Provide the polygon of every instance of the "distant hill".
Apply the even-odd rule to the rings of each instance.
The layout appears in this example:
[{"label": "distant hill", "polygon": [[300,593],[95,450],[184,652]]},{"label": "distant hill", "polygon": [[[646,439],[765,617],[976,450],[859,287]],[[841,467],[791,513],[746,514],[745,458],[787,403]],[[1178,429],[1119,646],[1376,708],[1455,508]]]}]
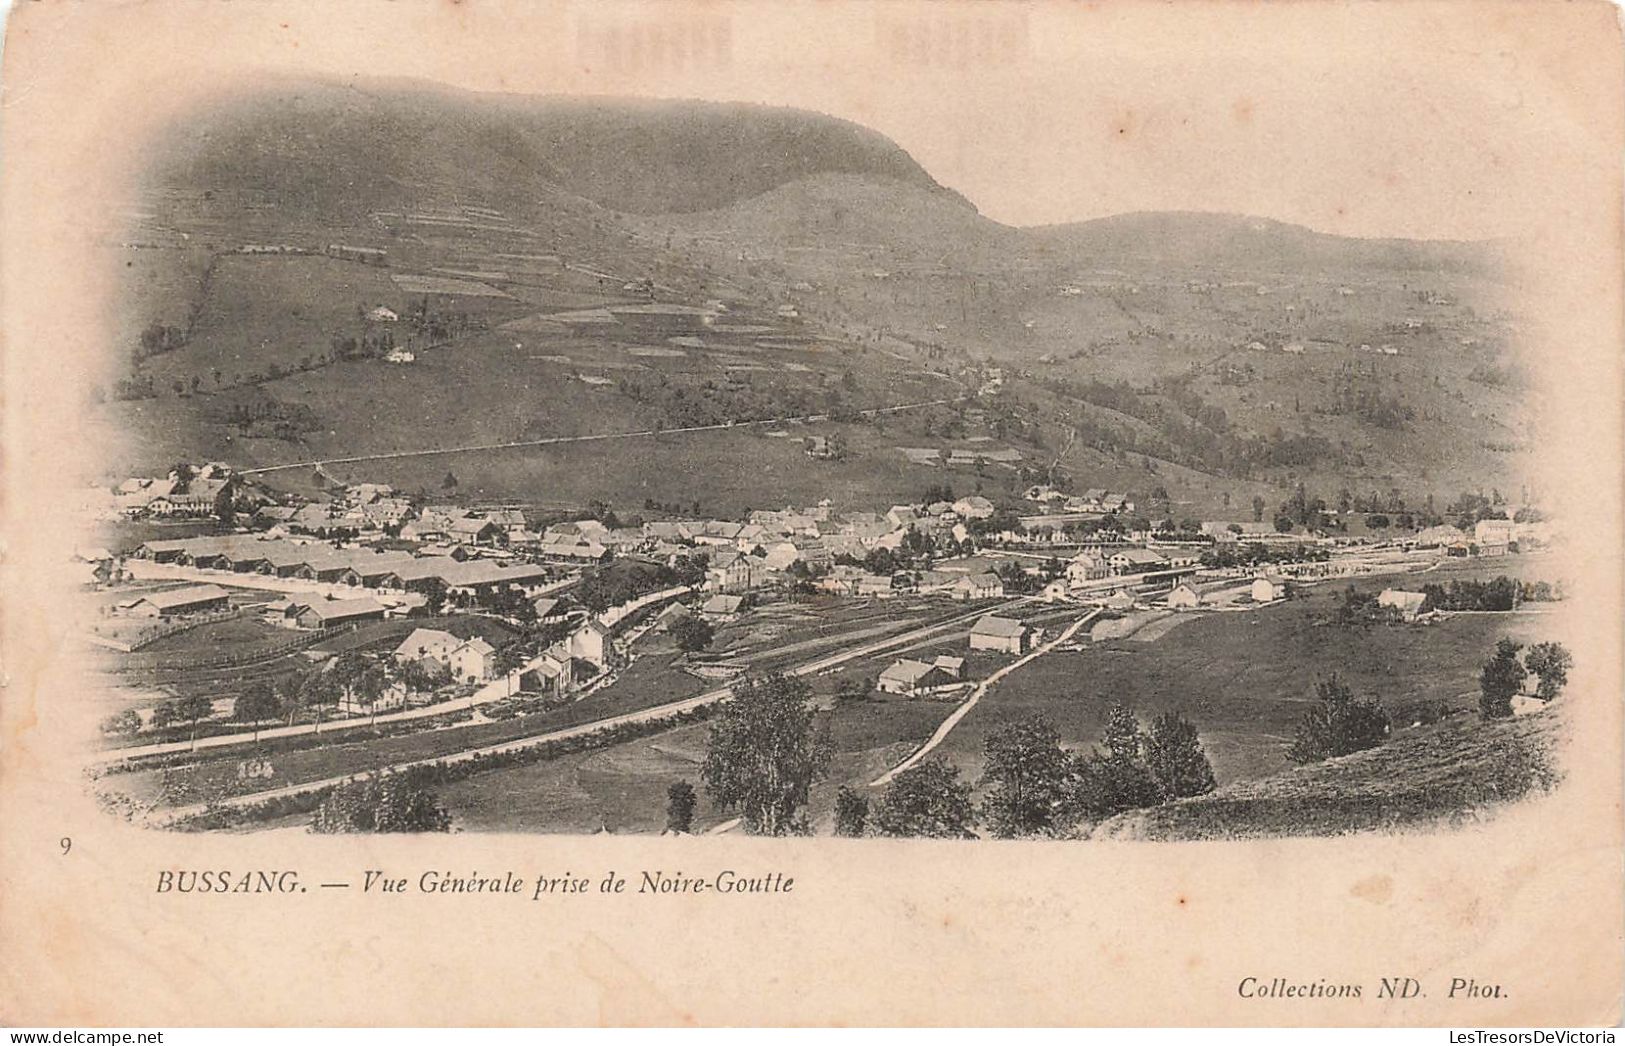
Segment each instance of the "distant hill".
[{"label": "distant hill", "polygon": [[1483,243],[1352,238],[1325,234],[1300,226],[1258,217],[1206,212],[1137,212],[1077,223],[1040,227],[1029,230],[1035,241],[1072,256],[1179,266],[1185,268],[1251,269],[1266,268],[1284,272],[1322,271],[1346,274],[1363,269],[1482,275],[1491,273],[1499,258],[1493,246]]},{"label": "distant hill", "polygon": [[849,252],[881,247],[888,256],[906,255],[936,258],[962,251],[1018,251],[1023,245],[1025,233],[985,218],[955,194],[922,190],[915,182],[847,172],[827,172],[794,180],[726,207],[687,214],[661,215],[668,227],[693,233],[702,232],[734,240],[782,248],[824,248]]},{"label": "distant hill", "polygon": [[906,152],[882,135],[844,120],[800,110],[743,104],[480,94],[410,83],[358,87],[319,83],[263,85],[179,123],[155,157],[152,184],[168,190],[252,193],[276,204],[328,213],[386,209],[432,201],[506,205],[522,211],[539,204],[550,191],[562,190],[607,208],[632,213],[704,211],[726,206],[807,176],[841,173],[900,182],[968,204],[936,183]]},{"label": "distant hill", "polygon": [[[695,368],[676,383],[693,404],[723,388],[761,400],[818,396],[859,363],[870,392],[961,382],[983,366],[1005,370],[1004,390],[1047,459],[1080,484],[1167,492],[1167,512],[1232,511],[1261,487],[1400,492],[1414,505],[1475,487],[1517,489],[1531,435],[1517,382],[1517,329],[1506,309],[1494,245],[1351,239],[1264,219],[1205,213],[1131,214],[1062,226],[1017,229],[986,218],[883,135],[825,114],[755,105],[469,93],[410,81],[317,82],[268,80],[182,120],[152,146],[138,226],[108,240],[133,246],[118,259],[126,296],[116,340],[131,349],[132,373],[117,396],[187,397],[144,415],[167,420],[150,445],[159,463],[221,449],[227,435],[190,396],[309,374],[275,393],[290,417],[318,417],[300,438],[340,454],[381,438],[336,363],[354,341],[383,336],[365,317],[379,304],[401,313],[393,333],[413,347],[441,340],[408,316],[432,308],[489,352],[462,353],[489,410],[478,417],[447,404],[444,420],[464,443],[515,437],[574,413],[578,397],[556,382],[525,391],[513,376],[555,361],[608,360],[593,386],[598,413],[634,427],[671,422],[655,407],[611,390],[657,368]],[[566,335],[542,314],[619,299],[632,292],[682,306],[727,301],[731,341],[690,359],[658,338],[632,356],[586,329]],[[749,345],[750,333],[781,329],[835,351],[780,361],[783,344]],[[855,480],[904,484],[878,440],[870,459],[847,462]],[[397,369],[375,381],[420,407],[437,393]],[[371,249],[371,263],[321,255],[334,242]],[[157,354],[140,351],[156,327],[180,343]]]}]

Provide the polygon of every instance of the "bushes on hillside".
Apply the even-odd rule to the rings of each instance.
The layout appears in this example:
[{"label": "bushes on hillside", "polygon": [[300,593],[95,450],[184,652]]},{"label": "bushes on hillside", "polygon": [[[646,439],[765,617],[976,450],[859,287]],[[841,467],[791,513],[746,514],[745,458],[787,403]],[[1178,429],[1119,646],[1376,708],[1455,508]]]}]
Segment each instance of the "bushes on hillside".
[{"label": "bushes on hillside", "polygon": [[1522,646],[1511,639],[1502,639],[1498,643],[1494,653],[1482,668],[1480,678],[1480,710],[1484,717],[1491,719],[1509,717],[1513,714],[1511,700],[1520,690],[1528,673],[1518,656]]},{"label": "bushes on hillside", "polygon": [[896,775],[889,784],[874,814],[873,828],[876,835],[934,838],[974,838],[977,818],[970,796],[970,785],[959,778],[959,769],[939,757],[931,757]]},{"label": "bushes on hillside", "polygon": [[1372,700],[1356,700],[1347,686],[1334,675],[1315,684],[1317,705],[1304,713],[1287,756],[1295,763],[1305,764],[1372,748],[1383,743],[1392,728],[1389,715],[1379,702]]},{"label": "bushes on hillside", "polygon": [[1512,699],[1524,688],[1529,677],[1536,677],[1534,696],[1548,702],[1559,695],[1566,684],[1569,670],[1573,667],[1573,656],[1562,644],[1549,641],[1533,644],[1521,662],[1518,655],[1523,646],[1510,639],[1504,638],[1498,642],[1493,654],[1482,666],[1480,677],[1480,711],[1486,719],[1506,718],[1513,714]]},{"label": "bushes on hillside", "polygon": [[843,785],[836,794],[835,814],[836,818],[835,835],[845,837],[860,837],[864,834],[870,811],[868,799],[859,794],[852,787]]},{"label": "bushes on hillside", "polygon": [[[969,783],[960,780],[958,769],[937,756],[895,776],[868,823],[871,835],[971,838],[982,824],[997,838],[1070,835],[1081,824],[1102,820],[1115,814],[1212,791],[1216,783],[1195,727],[1175,712],[1157,718],[1148,733],[1128,707],[1112,707],[1098,747],[1087,752],[1069,752],[1061,747],[1058,730],[1044,716],[1033,716],[995,730],[985,741],[985,769],[981,784],[987,791],[980,810],[971,804]],[[844,790],[838,798],[837,834],[859,834],[865,829],[855,810],[861,798]]]}]

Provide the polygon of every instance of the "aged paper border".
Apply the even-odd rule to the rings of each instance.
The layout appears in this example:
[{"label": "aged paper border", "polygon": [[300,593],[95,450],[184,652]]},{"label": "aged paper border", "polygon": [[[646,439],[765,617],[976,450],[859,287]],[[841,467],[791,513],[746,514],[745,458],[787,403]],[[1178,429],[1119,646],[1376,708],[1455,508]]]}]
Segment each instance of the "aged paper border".
[{"label": "aged paper border", "polygon": [[[513,90],[631,93],[668,72],[655,64],[596,74],[576,49],[596,21],[648,14],[648,4],[206,2],[155,0],[143,3],[43,3],[13,10],[6,41],[3,98],[4,576],[4,690],[0,728],[0,1022],[25,1025],[862,1024],[1308,1024],[1597,1025],[1619,1021],[1621,992],[1621,224],[1620,27],[1610,5],[1494,2],[1026,5],[1044,25],[1044,46],[1013,61],[1065,61],[1067,42],[1100,33],[1141,40],[1171,65],[1206,37],[1261,35],[1313,66],[1366,37],[1418,64],[1448,60],[1523,116],[1524,139],[1473,146],[1539,173],[1549,193],[1499,202],[1520,219],[1523,305],[1535,320],[1547,402],[1545,465],[1570,519],[1581,586],[1567,605],[1580,666],[1572,683],[1569,782],[1551,798],[1518,806],[1477,827],[1441,834],[1194,844],[942,843],[537,837],[267,839],[252,835],[186,836],[145,833],[103,818],[86,799],[71,755],[85,743],[90,710],[77,700],[68,601],[54,582],[73,540],[60,497],[104,437],[81,425],[80,390],[103,371],[109,278],[93,264],[97,209],[118,198],[148,126],[251,75],[420,75]],[[631,875],[640,869],[782,871],[796,879],[793,893],[769,897],[510,899],[333,896],[180,898],[153,894],[156,871],[168,868],[296,868],[309,883],[375,869]],[[722,17],[732,26],[737,68],[693,70],[681,83],[694,96],[749,77],[831,74],[857,97],[896,60],[871,31],[875,11],[927,19],[957,5],[673,0],[659,17]],[[1236,982],[1247,976],[1374,983],[1378,976],[1417,976],[1435,989],[1414,1002],[1239,999]],[[1494,1003],[1442,999],[1442,980],[1459,975],[1502,982],[1509,997]],[[1474,112],[1427,110],[1439,131],[1474,142]],[[1153,105],[1168,83],[1123,83],[1123,98]]]}]

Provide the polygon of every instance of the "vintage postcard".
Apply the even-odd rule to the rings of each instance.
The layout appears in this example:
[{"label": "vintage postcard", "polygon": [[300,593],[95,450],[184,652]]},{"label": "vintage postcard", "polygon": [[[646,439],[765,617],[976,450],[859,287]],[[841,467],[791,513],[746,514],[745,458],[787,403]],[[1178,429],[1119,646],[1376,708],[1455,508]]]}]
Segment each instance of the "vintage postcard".
[{"label": "vintage postcard", "polygon": [[1621,1016],[1622,87],[1619,12],[1604,2],[654,2],[145,2],[18,5],[7,23],[0,108],[0,336],[4,339],[3,684],[0,704],[0,1019],[10,1025],[1613,1025]]}]

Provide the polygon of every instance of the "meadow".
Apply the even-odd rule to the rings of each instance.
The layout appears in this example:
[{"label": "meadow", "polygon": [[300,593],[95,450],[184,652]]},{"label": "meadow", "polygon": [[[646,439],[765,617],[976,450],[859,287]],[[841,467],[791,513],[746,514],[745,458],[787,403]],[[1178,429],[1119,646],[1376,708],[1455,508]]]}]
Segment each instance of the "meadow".
[{"label": "meadow", "polygon": [[1043,714],[1056,724],[1066,744],[1095,745],[1111,704],[1122,701],[1146,721],[1166,711],[1179,711],[1197,726],[1220,783],[1269,775],[1290,765],[1284,755],[1303,712],[1314,699],[1315,681],[1335,674],[1361,698],[1376,698],[1388,709],[1398,730],[1445,712],[1476,710],[1478,670],[1499,638],[1550,638],[1547,619],[1532,613],[1458,615],[1432,624],[1349,626],[1319,623],[1331,614],[1342,587],[1325,585],[1300,598],[1255,610],[1192,615],[1148,642],[1135,636],[1090,644],[1078,653],[1057,651],[1005,677],[967,716],[939,750],[970,768],[980,768],[982,744],[992,731],[1031,714]]}]

